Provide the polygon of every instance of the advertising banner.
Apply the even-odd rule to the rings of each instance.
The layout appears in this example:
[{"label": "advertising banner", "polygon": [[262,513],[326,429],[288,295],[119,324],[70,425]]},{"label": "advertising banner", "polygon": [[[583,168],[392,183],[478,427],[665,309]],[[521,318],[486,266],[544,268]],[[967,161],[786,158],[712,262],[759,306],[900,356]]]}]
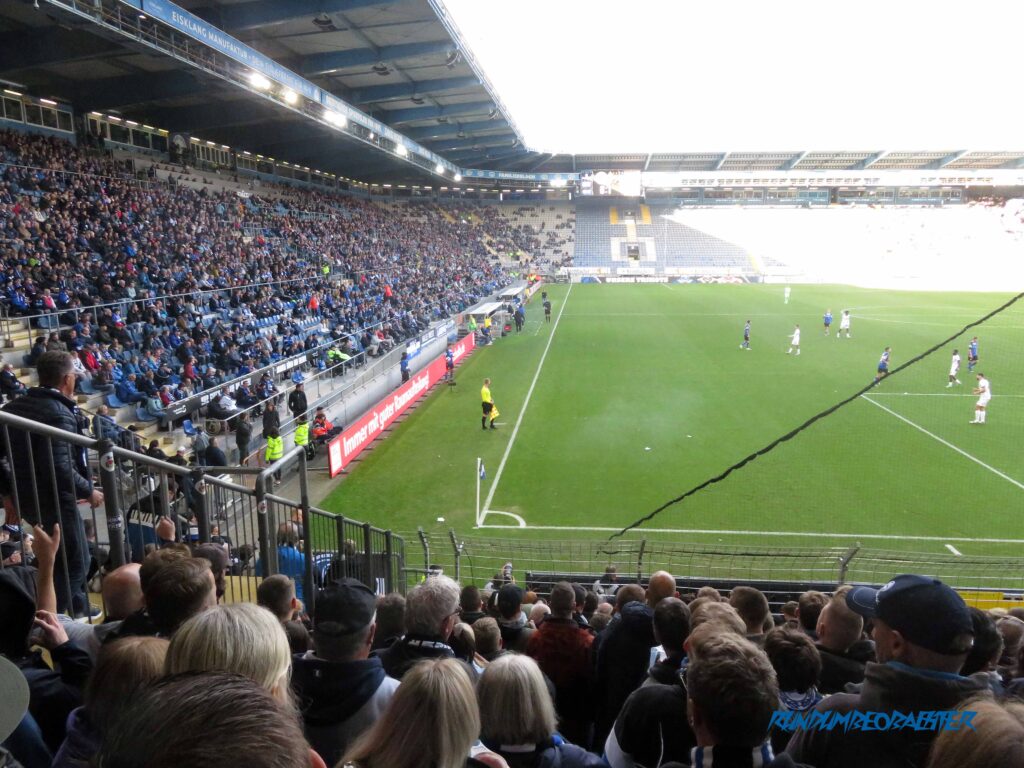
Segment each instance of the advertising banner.
[{"label": "advertising banner", "polygon": [[[443,353],[400,387],[381,401],[334,439],[328,446],[329,476],[334,477],[368,446],[406,410],[445,375],[445,363]],[[471,333],[452,346],[456,364],[474,350],[474,337]]]}]

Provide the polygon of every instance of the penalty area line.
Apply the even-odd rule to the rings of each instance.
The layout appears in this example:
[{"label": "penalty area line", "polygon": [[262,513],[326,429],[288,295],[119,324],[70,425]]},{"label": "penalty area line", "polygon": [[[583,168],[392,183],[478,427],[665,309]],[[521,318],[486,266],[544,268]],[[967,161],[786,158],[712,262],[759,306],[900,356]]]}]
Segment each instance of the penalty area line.
[{"label": "penalty area line", "polygon": [[1024,484],[979,459],[953,444],[885,406],[873,400],[867,395],[861,395],[862,399],[879,408],[940,443],[1024,491]]},{"label": "penalty area line", "polygon": [[[488,493],[483,505],[481,520],[486,520],[487,515],[491,513],[490,507],[500,480],[534,391],[548,353],[554,338],[563,313],[568,303],[573,285],[571,282],[554,323],[535,373],[528,390],[511,435]],[[519,518],[521,525],[516,527],[524,527],[526,522]]]},{"label": "penalty area line", "polygon": [[[888,540],[904,540],[936,542],[1024,544],[1024,539],[984,538],[854,533],[828,533],[785,531],[738,530],[654,528],[636,528],[637,533],[663,533],[696,534],[727,536],[758,536],[816,538]],[[520,528],[537,531],[592,532],[619,532],[622,527],[606,527],[530,525],[520,526],[493,524],[482,524],[479,529],[502,529],[506,530]]]}]

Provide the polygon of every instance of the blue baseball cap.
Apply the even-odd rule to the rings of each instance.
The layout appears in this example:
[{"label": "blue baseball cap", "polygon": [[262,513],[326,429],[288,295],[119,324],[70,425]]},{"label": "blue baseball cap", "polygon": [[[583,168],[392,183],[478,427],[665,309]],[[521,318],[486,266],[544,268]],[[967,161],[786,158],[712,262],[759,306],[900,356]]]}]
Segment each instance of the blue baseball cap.
[{"label": "blue baseball cap", "polygon": [[921,575],[906,574],[897,576],[879,589],[866,586],[856,586],[846,594],[846,605],[856,613],[867,618],[877,619],[898,632],[910,643],[940,654],[956,655],[966,652],[957,639],[965,634],[974,636],[973,625],[967,605],[956,591],[939,580]]}]

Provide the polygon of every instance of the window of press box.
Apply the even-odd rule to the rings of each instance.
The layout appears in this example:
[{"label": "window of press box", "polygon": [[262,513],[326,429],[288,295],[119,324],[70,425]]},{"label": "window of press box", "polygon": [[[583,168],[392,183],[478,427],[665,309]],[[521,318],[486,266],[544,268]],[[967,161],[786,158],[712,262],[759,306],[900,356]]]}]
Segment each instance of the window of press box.
[{"label": "window of press box", "polygon": [[41,108],[37,105],[31,104],[25,104],[26,122],[35,125],[43,125]]},{"label": "window of press box", "polygon": [[23,122],[24,118],[22,107],[22,103],[15,99],[5,98],[2,100],[3,114],[8,119]]}]

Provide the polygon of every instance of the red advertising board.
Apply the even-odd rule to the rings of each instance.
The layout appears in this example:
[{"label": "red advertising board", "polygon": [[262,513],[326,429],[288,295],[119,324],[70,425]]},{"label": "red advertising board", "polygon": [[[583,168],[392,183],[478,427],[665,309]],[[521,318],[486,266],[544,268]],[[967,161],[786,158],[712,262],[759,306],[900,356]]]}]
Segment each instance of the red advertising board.
[{"label": "red advertising board", "polygon": [[[332,478],[347,466],[349,462],[368,446],[400,415],[444,376],[445,362],[443,353],[395,391],[379,402],[370,410],[336,437],[328,446],[329,471]],[[452,346],[456,364],[474,350],[474,337],[471,333]]]}]

